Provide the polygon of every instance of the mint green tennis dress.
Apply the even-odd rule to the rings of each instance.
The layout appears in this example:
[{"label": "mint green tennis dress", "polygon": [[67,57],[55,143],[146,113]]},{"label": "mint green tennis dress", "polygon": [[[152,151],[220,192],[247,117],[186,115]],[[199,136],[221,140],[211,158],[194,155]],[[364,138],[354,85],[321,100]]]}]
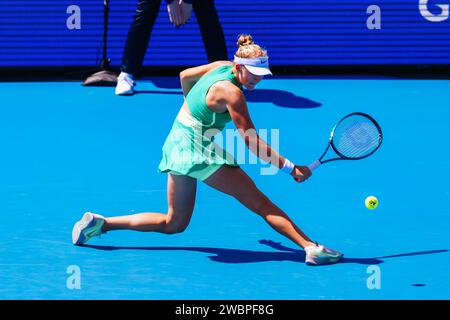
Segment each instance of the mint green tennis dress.
[{"label": "mint green tennis dress", "polygon": [[217,113],[208,108],[206,101],[206,97],[210,87],[215,83],[219,81],[227,80],[231,82],[242,90],[242,88],[237,81],[232,72],[232,66],[224,65],[213,70],[200,78],[198,82],[193,86],[186,97],[186,102],[191,114],[181,109],[163,146],[162,150],[163,154],[158,169],[159,172],[169,172],[176,175],[184,175],[201,180],[205,180],[215,172],[223,165],[238,166],[233,156],[222,148],[223,146],[214,142],[216,135],[221,133],[227,123],[231,121],[231,117],[228,112],[222,113]]}]

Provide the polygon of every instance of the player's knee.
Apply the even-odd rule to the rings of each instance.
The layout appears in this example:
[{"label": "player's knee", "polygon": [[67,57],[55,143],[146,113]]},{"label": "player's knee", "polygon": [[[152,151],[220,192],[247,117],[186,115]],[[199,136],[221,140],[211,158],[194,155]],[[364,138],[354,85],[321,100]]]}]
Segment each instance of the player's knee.
[{"label": "player's knee", "polygon": [[186,221],[168,216],[166,219],[164,230],[166,234],[174,234],[184,232],[188,226],[188,222],[186,222]]},{"label": "player's knee", "polygon": [[259,214],[264,214],[271,204],[271,203],[270,199],[266,196],[265,195],[261,195],[257,197],[254,206],[255,204],[255,212],[257,212]]},{"label": "player's knee", "polygon": [[181,233],[185,231],[187,227],[187,225],[180,225],[168,224],[170,225],[166,225],[165,232],[167,234],[174,234]]},{"label": "player's knee", "polygon": [[251,195],[248,196],[248,198],[247,207],[254,212],[260,215],[264,214],[266,210],[271,203],[271,201],[263,194],[259,192],[258,193]]}]

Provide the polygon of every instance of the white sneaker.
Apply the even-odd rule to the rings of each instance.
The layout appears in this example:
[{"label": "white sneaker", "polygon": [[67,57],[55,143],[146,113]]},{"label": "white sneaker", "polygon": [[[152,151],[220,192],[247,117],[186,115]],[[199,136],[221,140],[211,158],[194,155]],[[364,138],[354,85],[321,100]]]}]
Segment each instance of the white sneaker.
[{"label": "white sneaker", "polygon": [[306,253],[306,257],[305,261],[307,265],[314,266],[324,265],[329,264],[333,264],[338,262],[343,258],[343,254],[334,250],[327,248],[322,245],[315,245],[309,246],[304,248]]},{"label": "white sneaker", "polygon": [[115,90],[115,94],[118,95],[130,95],[134,94],[134,92],[133,88],[136,84],[134,80],[132,75],[127,73],[121,72],[118,78],[117,86],[116,86]]},{"label": "white sneaker", "polygon": [[74,245],[78,245],[82,244],[86,242],[95,236],[99,236],[103,233],[102,229],[105,220],[103,216],[89,212],[86,212],[83,216],[81,220],[80,220],[74,225],[72,233],[72,241]]}]

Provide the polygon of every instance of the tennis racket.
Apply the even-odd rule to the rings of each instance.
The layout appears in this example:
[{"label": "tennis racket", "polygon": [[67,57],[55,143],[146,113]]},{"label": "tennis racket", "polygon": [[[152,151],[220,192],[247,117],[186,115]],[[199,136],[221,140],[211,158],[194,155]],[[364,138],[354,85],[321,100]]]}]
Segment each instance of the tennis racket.
[{"label": "tennis racket", "polygon": [[[371,155],[381,146],[383,136],[380,125],[370,116],[364,113],[356,112],[345,116],[335,125],[331,132],[327,146],[321,157],[308,166],[311,171],[317,168],[321,165],[328,162],[339,160],[357,160],[365,158]],[[338,157],[324,159],[330,149],[330,145]]]}]

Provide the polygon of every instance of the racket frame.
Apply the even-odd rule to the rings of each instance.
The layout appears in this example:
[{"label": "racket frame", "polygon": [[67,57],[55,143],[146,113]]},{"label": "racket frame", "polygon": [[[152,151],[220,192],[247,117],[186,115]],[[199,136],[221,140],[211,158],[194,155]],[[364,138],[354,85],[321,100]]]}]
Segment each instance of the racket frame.
[{"label": "racket frame", "polygon": [[[332,130],[329,138],[327,147],[319,159],[309,166],[313,169],[317,168],[320,165],[327,162],[339,160],[358,160],[366,158],[373,154],[381,145],[383,140],[383,134],[380,126],[374,118],[367,114],[360,112],[354,112],[345,116],[336,123]],[[351,158],[352,157],[347,157],[340,153],[335,146],[333,140],[334,134],[336,129],[340,123],[349,117],[355,115],[362,116],[368,118],[376,127],[379,133],[379,142],[376,148],[369,153],[363,156],[359,157]],[[323,161],[322,160],[326,154],[330,147],[331,146],[333,150],[339,157],[327,159]]]}]

